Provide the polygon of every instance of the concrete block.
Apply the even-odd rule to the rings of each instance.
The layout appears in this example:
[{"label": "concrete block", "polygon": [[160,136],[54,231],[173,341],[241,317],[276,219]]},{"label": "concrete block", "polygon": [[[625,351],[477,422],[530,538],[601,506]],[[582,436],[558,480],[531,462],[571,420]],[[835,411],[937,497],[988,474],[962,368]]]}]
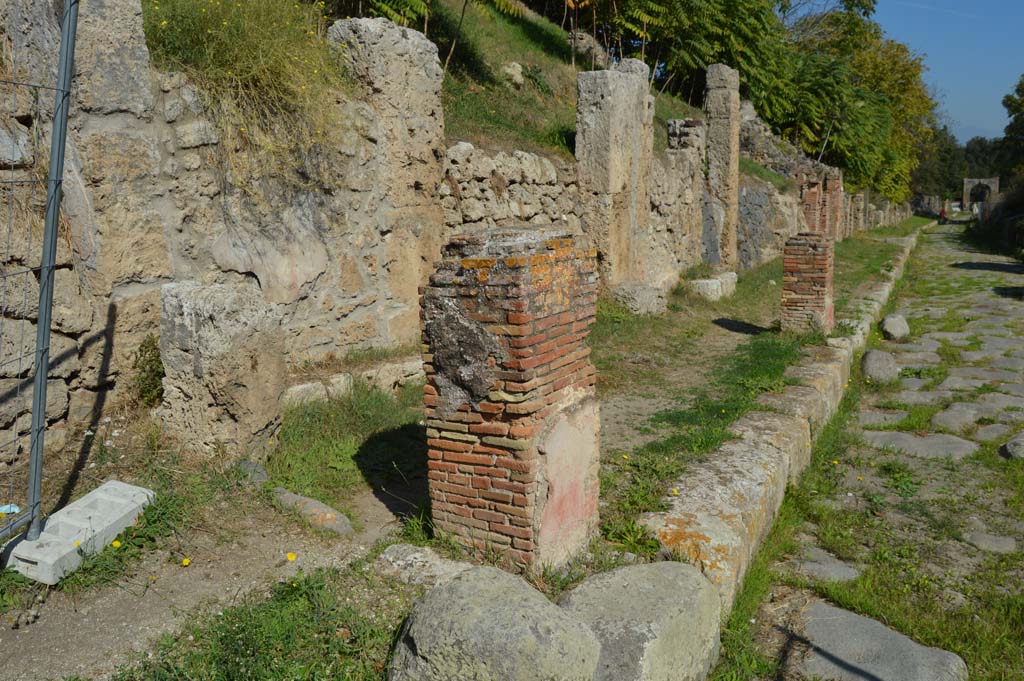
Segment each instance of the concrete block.
[{"label": "concrete block", "polygon": [[111,480],[55,513],[46,519],[40,537],[34,541],[27,541],[22,537],[14,538],[3,550],[4,565],[40,583],[53,585],[78,568],[85,556],[97,553],[109,544],[122,531],[133,524],[155,495],[151,490]]}]

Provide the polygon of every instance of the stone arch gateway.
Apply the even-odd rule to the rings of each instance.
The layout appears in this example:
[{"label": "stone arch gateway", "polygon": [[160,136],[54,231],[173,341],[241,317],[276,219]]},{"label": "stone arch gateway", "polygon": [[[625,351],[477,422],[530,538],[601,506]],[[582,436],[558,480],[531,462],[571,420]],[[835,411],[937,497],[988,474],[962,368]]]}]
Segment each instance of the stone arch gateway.
[{"label": "stone arch gateway", "polygon": [[988,199],[993,198],[999,194],[999,177],[993,178],[965,178],[963,182],[963,201],[962,206],[966,211],[972,203],[972,195],[977,188],[984,187],[988,188]]}]

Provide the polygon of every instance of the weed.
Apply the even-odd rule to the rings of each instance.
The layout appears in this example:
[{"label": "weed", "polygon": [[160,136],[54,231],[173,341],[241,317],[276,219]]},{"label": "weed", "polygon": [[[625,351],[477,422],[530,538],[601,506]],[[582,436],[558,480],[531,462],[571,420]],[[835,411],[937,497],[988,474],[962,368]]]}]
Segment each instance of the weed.
[{"label": "weed", "polygon": [[205,92],[208,107],[215,113],[226,149],[257,149],[264,161],[277,159],[287,151],[306,152],[315,145],[330,141],[336,127],[330,120],[338,94],[346,87],[341,53],[329,46],[325,38],[327,26],[323,3],[294,3],[275,0],[248,0],[244,2],[211,2],[207,0],[147,0],[142,3],[146,42],[157,68],[186,72]]},{"label": "weed", "polygon": [[754,177],[771,184],[782,193],[789,193],[795,189],[795,185],[794,181],[780,174],[766,168],[744,156],[740,156],[740,170],[743,174]]},{"label": "weed", "polygon": [[419,425],[422,390],[420,385],[409,385],[396,396],[357,382],[350,393],[343,397],[323,402],[312,402],[286,411],[274,448],[268,458],[267,469],[273,483],[345,510],[352,493],[364,485],[377,487],[403,483],[421,471],[425,455],[423,427]]},{"label": "weed", "polygon": [[882,464],[880,471],[889,478],[886,485],[902,498],[909,498],[915,496],[921,484],[916,480],[908,467],[900,461],[890,460]]},{"label": "weed", "polygon": [[165,374],[161,359],[158,338],[153,334],[147,334],[140,344],[136,352],[133,363],[134,376],[132,386],[132,393],[141,405],[148,407],[154,407],[160,404],[163,396],[163,389],[162,380]]}]

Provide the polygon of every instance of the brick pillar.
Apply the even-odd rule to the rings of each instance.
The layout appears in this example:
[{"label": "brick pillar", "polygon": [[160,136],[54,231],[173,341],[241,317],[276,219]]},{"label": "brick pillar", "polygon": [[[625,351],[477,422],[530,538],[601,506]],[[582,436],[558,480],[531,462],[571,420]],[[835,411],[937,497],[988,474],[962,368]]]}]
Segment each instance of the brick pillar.
[{"label": "brick pillar", "polygon": [[801,192],[801,197],[802,207],[809,232],[819,232],[823,231],[822,218],[822,195],[821,184],[815,181],[810,181],[806,183]]},{"label": "brick pillar", "polygon": [[840,171],[829,172],[826,177],[824,185],[824,202],[826,227],[824,231],[832,237],[834,241],[841,241],[845,236],[842,228],[843,206],[843,197],[844,193],[842,175]]},{"label": "brick pillar", "polygon": [[729,269],[736,269],[738,265],[737,246],[737,232],[739,221],[739,157],[741,120],[740,113],[739,72],[722,64],[713,64],[707,68],[705,98],[708,190],[711,197],[724,212],[720,224],[714,224],[715,232],[708,258],[709,263]]},{"label": "brick pillar", "polygon": [[802,333],[812,331],[831,332],[834,325],[833,279],[834,247],[832,239],[826,234],[816,232],[798,234],[787,241],[784,248],[784,265],[781,310],[781,330]]},{"label": "brick pillar", "polygon": [[596,374],[585,340],[595,319],[598,281],[596,251],[559,228],[500,229],[453,239],[443,250],[443,258],[422,294],[422,324],[426,373],[425,402],[427,419],[429,486],[435,528],[464,544],[482,550],[495,547],[523,564],[560,565],[587,545],[598,525],[599,412],[594,389]]}]

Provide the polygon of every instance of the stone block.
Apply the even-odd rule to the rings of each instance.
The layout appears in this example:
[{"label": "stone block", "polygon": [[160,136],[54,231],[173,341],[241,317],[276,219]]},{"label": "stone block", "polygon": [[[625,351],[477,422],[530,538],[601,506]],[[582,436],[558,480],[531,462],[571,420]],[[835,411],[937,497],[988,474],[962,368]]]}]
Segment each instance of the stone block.
[{"label": "stone block", "polygon": [[720,603],[715,590],[695,567],[675,562],[660,562],[645,565],[629,566],[592,576],[568,593],[559,604],[564,611],[591,628],[601,643],[600,659],[594,681],[703,681],[717,660],[719,649]]},{"label": "stone block", "polygon": [[597,638],[587,626],[551,602],[522,579],[492,567],[475,567],[463,572],[447,583],[431,590],[414,606],[399,636],[389,667],[388,680],[393,681],[472,681],[482,679],[509,681],[591,681],[596,678],[601,647]]},{"label": "stone block", "polygon": [[22,536],[11,541],[3,550],[5,566],[43,584],[53,585],[78,568],[84,558],[105,549],[118,534],[133,524],[155,495],[147,489],[111,480],[48,517],[44,522],[42,532],[37,540],[29,541]]},{"label": "stone block", "polygon": [[667,309],[667,301],[665,291],[654,287],[643,285],[624,285],[615,288],[612,292],[613,297],[633,313],[641,315],[654,315],[663,314]]},{"label": "stone block", "polygon": [[241,453],[260,436],[268,434],[279,417],[279,401],[284,389],[286,372],[283,344],[277,316],[256,288],[251,286],[207,285],[186,282],[164,285],[161,290],[160,351],[165,370],[164,400],[159,412],[168,428],[187,441],[211,450],[223,446]]}]

